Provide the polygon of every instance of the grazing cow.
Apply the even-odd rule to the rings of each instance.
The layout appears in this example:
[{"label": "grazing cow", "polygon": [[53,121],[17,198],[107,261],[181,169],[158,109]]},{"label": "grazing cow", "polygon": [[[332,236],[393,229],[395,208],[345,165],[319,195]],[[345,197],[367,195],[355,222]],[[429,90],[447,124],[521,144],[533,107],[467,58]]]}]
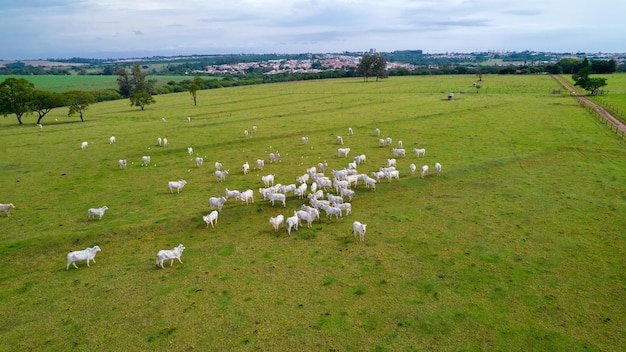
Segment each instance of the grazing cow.
[{"label": "grazing cow", "polygon": [[428,165],[423,165],[421,168],[421,177],[423,178],[427,173],[429,168]]},{"label": "grazing cow", "polygon": [[125,169],[126,169],[127,163],[128,162],[124,159],[120,159],[119,161],[118,159],[118,164],[120,168]]},{"label": "grazing cow", "polygon": [[435,165],[435,169],[438,177],[441,173],[441,169],[442,167],[440,163],[436,163]]},{"label": "grazing cow", "polygon": [[260,159],[257,159],[257,169],[263,170],[264,166],[264,160]]},{"label": "grazing cow", "polygon": [[96,245],[96,246],[89,248],[89,247],[84,250],[70,252],[67,256],[67,265],[66,270],[68,270],[70,265],[72,265],[78,269],[76,262],[86,260],[88,268],[90,266],[88,262],[93,261],[95,264],[95,256],[97,252],[101,251],[100,247]]},{"label": "grazing cow", "polygon": [[116,138],[115,136],[111,136],[110,139],[110,144],[114,144],[116,142]]},{"label": "grazing cow", "polygon": [[209,214],[202,217],[203,219],[206,223],[208,229],[209,223],[213,229],[217,223],[218,218],[219,214],[218,211],[213,210],[210,214]]},{"label": "grazing cow", "polygon": [[88,147],[88,143],[89,142],[85,141],[81,143],[81,149],[83,150],[87,148]]},{"label": "grazing cow", "polygon": [[203,164],[203,158],[201,157],[196,157],[196,163],[197,167],[201,167]]},{"label": "grazing cow", "polygon": [[181,180],[177,181],[169,181],[168,183],[168,187],[170,191],[170,193],[173,193],[173,189],[177,189],[177,193],[180,193],[180,190],[188,183],[184,180]]},{"label": "grazing cow", "polygon": [[143,156],[142,159],[142,165],[145,166],[149,166],[151,161],[151,160],[150,156]]}]

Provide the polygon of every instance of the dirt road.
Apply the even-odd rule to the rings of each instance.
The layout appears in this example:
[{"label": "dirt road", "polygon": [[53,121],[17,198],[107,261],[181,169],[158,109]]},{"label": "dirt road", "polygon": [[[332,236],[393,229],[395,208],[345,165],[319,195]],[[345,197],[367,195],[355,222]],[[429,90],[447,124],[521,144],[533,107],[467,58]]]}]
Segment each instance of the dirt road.
[{"label": "dirt road", "polygon": [[576,92],[573,87],[560,77],[556,75],[551,76],[558,82],[567,90],[578,99],[587,105],[593,108],[596,112],[602,116],[613,125],[615,129],[617,129],[623,133],[626,133],[626,125],[613,116],[611,113],[601,106],[584,96]]}]

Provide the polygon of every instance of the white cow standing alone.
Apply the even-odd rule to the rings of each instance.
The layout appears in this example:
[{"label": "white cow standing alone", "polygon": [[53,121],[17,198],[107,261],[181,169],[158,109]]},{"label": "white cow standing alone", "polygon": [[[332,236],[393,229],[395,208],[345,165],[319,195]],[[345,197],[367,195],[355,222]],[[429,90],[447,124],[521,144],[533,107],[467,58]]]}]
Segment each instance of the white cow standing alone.
[{"label": "white cow standing alone", "polygon": [[99,216],[99,220],[101,220],[106,210],[108,210],[108,208],[105,204],[103,207],[99,208],[92,208],[88,209],[88,220],[92,219],[91,218],[95,219],[96,216]]},{"label": "white cow standing alone", "polygon": [[68,270],[70,265],[72,265],[78,269],[76,262],[85,260],[87,261],[87,265],[89,268],[89,262],[92,261],[95,263],[95,256],[97,252],[101,251],[100,247],[97,245],[90,248],[89,247],[84,250],[70,252],[67,256],[67,265],[66,270]]},{"label": "white cow standing alone", "polygon": [[366,230],[367,225],[365,224],[360,223],[359,221],[355,221],[353,224],[353,233],[356,239],[357,232],[358,233],[360,237],[360,241],[364,241],[364,237]]},{"label": "white cow standing alone", "polygon": [[181,264],[183,263],[180,258],[185,248],[184,244],[180,244],[171,250],[160,250],[157,254],[156,265],[158,269],[159,265],[163,269],[163,262],[167,260],[171,260],[170,266],[173,266],[174,259],[177,259]]}]

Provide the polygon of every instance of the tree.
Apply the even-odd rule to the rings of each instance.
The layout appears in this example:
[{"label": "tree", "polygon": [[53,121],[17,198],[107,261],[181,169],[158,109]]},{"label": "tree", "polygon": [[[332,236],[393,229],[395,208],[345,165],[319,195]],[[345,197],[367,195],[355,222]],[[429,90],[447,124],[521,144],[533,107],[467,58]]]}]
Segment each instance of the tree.
[{"label": "tree", "polygon": [[131,103],[131,106],[140,106],[141,110],[143,111],[146,105],[149,105],[156,102],[154,99],[149,93],[142,92],[140,93],[136,93],[132,95],[131,95],[130,99]]},{"label": "tree", "polygon": [[5,116],[9,114],[15,114],[20,125],[23,124],[22,119],[23,115],[29,112],[28,103],[30,102],[33,93],[35,89],[33,84],[25,79],[7,78],[0,85],[0,112]]},{"label": "tree", "polygon": [[73,91],[65,92],[66,104],[69,108],[68,117],[78,112],[82,123],[84,120],[83,115],[88,106],[96,102],[96,100],[93,94],[89,92],[75,90]]},{"label": "tree", "polygon": [[124,68],[120,68],[116,71],[118,76],[117,81],[119,89],[119,93],[122,97],[127,98],[131,96],[133,89],[132,84],[130,78],[128,74]]},{"label": "tree", "polygon": [[572,78],[575,82],[574,86],[579,86],[589,92],[592,96],[597,94],[600,88],[607,85],[606,78],[602,78],[598,77],[594,78],[588,77],[591,72],[591,66],[587,66],[576,73],[572,75]]},{"label": "tree", "polygon": [[201,77],[197,76],[195,76],[190,86],[189,93],[193,96],[194,106],[198,105],[197,104],[197,91],[203,86],[204,82],[204,81]]},{"label": "tree", "polygon": [[46,91],[39,90],[35,90],[32,95],[30,102],[28,104],[29,110],[33,111],[38,113],[38,119],[36,123],[40,124],[44,116],[48,113],[54,108],[60,107],[64,105],[64,100],[62,94]]},{"label": "tree", "polygon": [[371,55],[366,53],[361,59],[360,63],[357,67],[357,73],[364,76],[364,80],[367,81],[370,76],[375,76],[377,81],[380,78],[386,78],[388,75],[386,68],[386,59],[382,55],[378,54]]}]

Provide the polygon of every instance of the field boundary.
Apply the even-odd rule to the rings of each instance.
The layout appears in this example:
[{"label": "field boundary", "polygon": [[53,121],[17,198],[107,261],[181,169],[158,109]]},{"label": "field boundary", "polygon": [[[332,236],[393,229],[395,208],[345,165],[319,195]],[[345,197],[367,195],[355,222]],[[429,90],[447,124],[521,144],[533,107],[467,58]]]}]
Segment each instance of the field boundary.
[{"label": "field boundary", "polygon": [[552,75],[553,78],[558,82],[574,96],[578,99],[581,104],[586,107],[595,112],[598,116],[602,118],[604,123],[610,123],[610,129],[623,138],[626,132],[626,125],[624,124],[610,113],[609,111],[600,105],[594,102],[588,98],[580,94],[570,85],[567,82],[557,75]]}]

